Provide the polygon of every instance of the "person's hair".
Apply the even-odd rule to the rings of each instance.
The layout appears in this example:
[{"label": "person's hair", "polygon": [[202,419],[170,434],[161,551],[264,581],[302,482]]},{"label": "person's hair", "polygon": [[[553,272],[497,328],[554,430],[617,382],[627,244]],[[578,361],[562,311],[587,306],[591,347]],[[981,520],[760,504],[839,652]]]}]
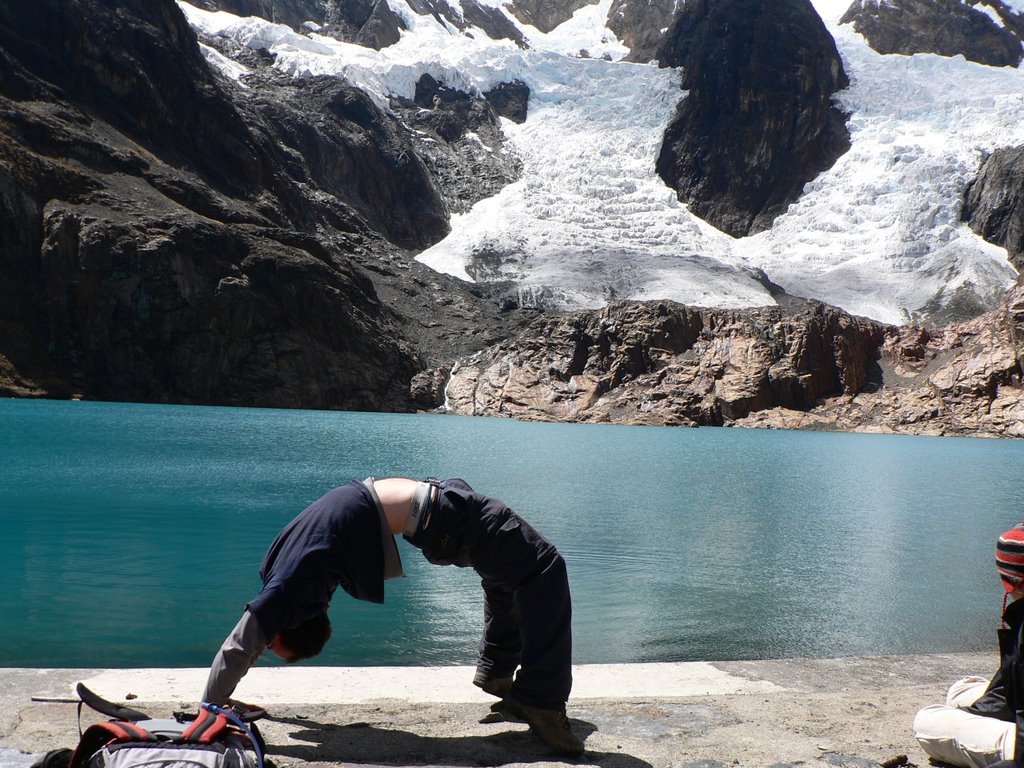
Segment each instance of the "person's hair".
[{"label": "person's hair", "polygon": [[331,627],[329,617],[325,612],[307,620],[297,626],[284,629],[279,632],[278,637],[281,644],[294,655],[291,661],[295,661],[314,657],[320,653],[331,635]]}]

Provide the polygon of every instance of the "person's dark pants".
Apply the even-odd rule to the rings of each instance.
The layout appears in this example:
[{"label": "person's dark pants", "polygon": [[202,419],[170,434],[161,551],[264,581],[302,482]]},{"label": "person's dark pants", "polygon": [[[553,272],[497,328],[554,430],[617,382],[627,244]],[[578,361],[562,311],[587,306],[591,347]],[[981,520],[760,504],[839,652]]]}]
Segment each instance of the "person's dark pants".
[{"label": "person's dark pants", "polygon": [[551,708],[563,708],[572,687],[571,666],[571,602],[564,560],[556,552],[541,570],[536,571],[516,587],[508,588],[495,578],[489,567],[487,576],[481,572],[485,596],[484,611],[485,626],[479,649],[478,669],[490,677],[509,677],[520,666],[510,695],[529,705]]},{"label": "person's dark pants", "polygon": [[563,708],[571,690],[571,600],[565,562],[552,543],[500,501],[477,494],[460,480],[442,482],[440,498],[421,527],[409,540],[433,563],[472,566],[481,577],[485,597],[484,608],[485,627],[479,650],[478,670],[490,677],[509,677],[519,667],[510,695],[525,704],[547,708]]}]

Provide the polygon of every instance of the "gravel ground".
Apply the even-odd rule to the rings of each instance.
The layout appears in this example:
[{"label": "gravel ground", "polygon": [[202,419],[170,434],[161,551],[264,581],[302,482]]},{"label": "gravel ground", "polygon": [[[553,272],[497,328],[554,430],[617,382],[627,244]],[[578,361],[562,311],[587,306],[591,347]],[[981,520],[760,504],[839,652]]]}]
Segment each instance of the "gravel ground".
[{"label": "gravel ground", "polygon": [[[462,668],[441,671],[465,681],[466,696],[451,696],[434,669],[381,670],[361,670],[377,685],[364,685],[351,675],[336,697],[326,696],[296,670],[264,670],[274,675],[251,681],[249,699],[261,684],[267,689],[269,717],[258,724],[268,743],[269,758],[277,768],[307,764],[315,766],[555,766],[567,764],[608,768],[818,768],[862,768],[930,765],[911,734],[913,714],[924,705],[942,700],[947,685],[963,674],[990,674],[998,664],[995,654],[948,654],[918,657],[864,657],[822,660],[779,660],[654,666],[664,685],[644,666],[577,667],[577,688],[583,691],[569,702],[568,712],[576,733],[585,739],[587,753],[577,761],[556,758],[519,723],[480,724],[490,700],[471,686]],[[129,671],[0,669],[0,768],[16,768],[27,756],[74,745],[78,737],[77,706],[70,702],[74,682],[84,679],[106,697],[117,698],[118,689],[146,689],[147,682],[183,678],[189,687],[206,672],[199,670]],[[120,699],[159,718],[196,705],[172,691],[165,702],[125,691]],[[327,682],[345,670],[306,667],[305,673]],[[104,717],[84,711],[83,726]],[[304,686],[315,703],[301,703]],[[291,679],[291,689],[278,685]],[[684,681],[695,680],[689,692]]]}]

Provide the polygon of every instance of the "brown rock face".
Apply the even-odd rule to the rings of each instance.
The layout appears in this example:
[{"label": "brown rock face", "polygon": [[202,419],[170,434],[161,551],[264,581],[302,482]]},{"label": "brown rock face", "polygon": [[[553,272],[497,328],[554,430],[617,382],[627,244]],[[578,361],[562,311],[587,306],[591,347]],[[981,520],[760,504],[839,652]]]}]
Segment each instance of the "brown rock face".
[{"label": "brown rock face", "polygon": [[599,311],[544,316],[530,325],[521,335],[456,365],[447,386],[447,407],[459,413],[501,415],[548,420],[720,425],[773,406],[804,410],[828,394],[852,394],[863,389],[878,370],[873,360],[884,334],[884,327],[817,304],[800,315],[788,317],[778,308],[735,311],[700,310],[664,302],[641,303],[621,302]]},{"label": "brown rock face", "polygon": [[883,387],[873,392],[863,392],[852,398],[828,398],[806,413],[779,408],[755,413],[735,423],[739,426],[826,429],[940,435],[962,435],[996,437],[1024,437],[1024,389],[1022,385],[1021,344],[1024,340],[1024,292],[1019,287],[1010,293],[1002,308],[971,321],[932,331],[919,328],[891,329],[882,347],[880,361],[885,372]]},{"label": "brown rock face", "polygon": [[778,308],[737,311],[698,310],[668,303],[616,303],[603,310],[539,318],[514,339],[460,361],[451,369],[422,376],[418,388],[421,406],[431,399],[456,413],[505,416],[538,420],[673,425],[717,425],[1024,437],[1024,402],[1020,348],[1024,338],[1024,288],[1017,288],[1002,308],[974,320],[937,330],[885,326],[818,304],[791,313]]}]

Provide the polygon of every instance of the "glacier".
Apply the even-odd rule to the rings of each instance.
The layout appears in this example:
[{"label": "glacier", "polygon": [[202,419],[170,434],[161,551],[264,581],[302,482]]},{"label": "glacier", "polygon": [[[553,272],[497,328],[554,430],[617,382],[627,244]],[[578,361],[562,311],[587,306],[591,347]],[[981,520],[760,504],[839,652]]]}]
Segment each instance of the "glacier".
[{"label": "glacier", "polygon": [[[851,83],[834,100],[849,116],[852,147],[833,167],[807,184],[801,197],[766,232],[733,239],[692,214],[653,170],[662,135],[684,93],[679,70],[623,61],[628,51],[604,25],[612,0],[588,6],[548,34],[520,25],[532,49],[461,32],[434,17],[416,15],[400,0],[388,0],[409,28],[396,45],[376,51],[310,32],[303,34],[265,20],[204,11],[178,0],[195,29],[274,53],[276,67],[295,77],[334,75],[346,78],[387,108],[388,96],[412,98],[417,80],[426,73],[448,86],[477,94],[509,80],[521,79],[531,88],[528,119],[521,125],[502,119],[510,150],[522,158],[522,178],[452,219],[450,235],[416,257],[431,268],[466,280],[509,280],[524,304],[565,309],[598,307],[613,299],[666,299],[696,306],[734,308],[775,304],[767,280],[793,295],[833,304],[851,313],[894,324],[920,320],[968,291],[993,307],[1018,277],[1004,249],[985,242],[959,220],[962,196],[989,151],[1024,143],[1024,72],[929,54],[879,55],[850,26],[837,23],[849,3],[819,0],[812,3],[835,40]],[[237,81],[245,70],[206,47],[208,61]]]}]

